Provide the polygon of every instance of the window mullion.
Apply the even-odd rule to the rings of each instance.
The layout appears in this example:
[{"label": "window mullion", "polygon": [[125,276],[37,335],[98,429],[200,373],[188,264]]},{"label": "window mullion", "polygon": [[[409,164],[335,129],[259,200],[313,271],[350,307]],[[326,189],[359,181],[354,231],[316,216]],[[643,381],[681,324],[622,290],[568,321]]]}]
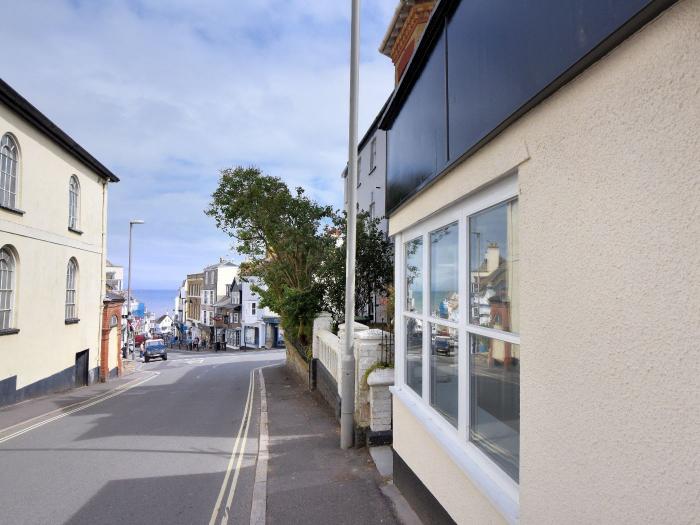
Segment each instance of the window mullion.
[{"label": "window mullion", "polygon": [[431,325],[428,321],[431,296],[430,281],[430,233],[424,233],[422,237],[423,239],[423,245],[422,262],[423,266],[422,275],[423,282],[422,293],[423,344],[422,361],[422,398],[430,405],[430,370],[431,366],[430,345],[430,329]]},{"label": "window mullion", "polygon": [[458,273],[460,310],[461,314],[459,318],[458,342],[458,433],[463,442],[467,440],[469,424],[469,351],[469,343],[466,325],[470,310],[470,300],[467,268],[468,264],[468,224],[465,217],[461,217],[459,221]]}]

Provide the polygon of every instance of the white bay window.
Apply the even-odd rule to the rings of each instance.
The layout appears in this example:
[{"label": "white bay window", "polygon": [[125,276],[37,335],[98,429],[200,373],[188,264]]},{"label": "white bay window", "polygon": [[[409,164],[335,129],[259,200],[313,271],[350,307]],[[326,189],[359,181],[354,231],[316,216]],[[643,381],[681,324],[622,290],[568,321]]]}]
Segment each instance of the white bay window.
[{"label": "white bay window", "polygon": [[403,247],[397,251],[397,330],[397,395],[452,453],[460,457],[465,469],[473,479],[475,473],[490,481],[480,484],[486,493],[497,486],[517,501],[519,474],[520,389],[519,282],[517,178],[513,175],[396,235],[396,242]]}]

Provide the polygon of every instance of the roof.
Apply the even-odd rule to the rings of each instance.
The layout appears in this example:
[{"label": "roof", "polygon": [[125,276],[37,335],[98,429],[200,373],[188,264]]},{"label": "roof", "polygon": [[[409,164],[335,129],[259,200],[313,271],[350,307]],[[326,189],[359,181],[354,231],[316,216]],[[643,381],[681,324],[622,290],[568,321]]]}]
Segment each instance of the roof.
[{"label": "roof", "polygon": [[106,267],[122,268],[123,267],[122,265],[118,265],[111,263],[111,261],[107,259],[106,262]]},{"label": "roof", "polygon": [[4,104],[12,111],[45,135],[65,151],[82,162],[93,171],[110,182],[119,182],[119,178],[94,157],[23,97],[0,78],[0,103]]},{"label": "roof", "polygon": [[160,324],[162,322],[167,318],[170,318],[170,316],[166,314],[159,317],[156,321],[156,322]]},{"label": "roof", "polygon": [[215,305],[212,306],[217,307],[221,307],[226,306],[230,304],[232,304],[231,301],[230,296],[229,298],[228,296],[223,299],[213,304]]},{"label": "roof", "polygon": [[400,0],[399,4],[396,8],[393,16],[388,26],[387,30],[379,48],[380,53],[390,57],[391,51],[396,40],[399,35],[410,12],[411,7],[417,3],[416,0]]}]

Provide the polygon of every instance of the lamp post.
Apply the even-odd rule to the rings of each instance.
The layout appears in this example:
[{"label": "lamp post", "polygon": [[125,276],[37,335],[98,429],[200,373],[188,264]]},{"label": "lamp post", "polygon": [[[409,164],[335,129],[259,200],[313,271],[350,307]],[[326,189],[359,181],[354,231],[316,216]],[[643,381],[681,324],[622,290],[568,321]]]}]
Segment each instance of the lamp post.
[{"label": "lamp post", "polygon": [[[132,233],[133,225],[138,224],[144,224],[143,220],[134,219],[129,221],[129,241],[128,264],[128,285],[127,308],[127,326],[128,330],[127,345],[127,353],[129,348],[129,343],[133,343],[133,331],[131,328],[131,281],[132,259]],[[133,348],[133,360],[136,361],[136,355],[135,348]]]},{"label": "lamp post", "polygon": [[341,420],[340,447],[347,450],[353,445],[354,427],[355,368],[354,347],[355,277],[356,239],[356,190],[358,163],[358,139],[357,135],[358,121],[360,7],[360,0],[351,0],[351,41],[350,74],[349,131],[348,187],[346,241],[346,282],[345,305],[345,341],[342,356],[341,397]]}]

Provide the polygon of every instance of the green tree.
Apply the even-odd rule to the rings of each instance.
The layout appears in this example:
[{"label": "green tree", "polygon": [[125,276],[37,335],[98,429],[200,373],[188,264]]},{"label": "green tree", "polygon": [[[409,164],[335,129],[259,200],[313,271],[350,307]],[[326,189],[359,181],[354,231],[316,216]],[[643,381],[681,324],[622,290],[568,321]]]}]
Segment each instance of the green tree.
[{"label": "green tree", "polygon": [[[393,281],[393,245],[378,227],[380,220],[371,218],[367,212],[358,213],[356,239],[356,276],[355,315],[361,312],[371,303],[374,294],[386,295],[387,289]],[[327,253],[324,264],[319,273],[319,278],[323,285],[325,309],[331,313],[335,323],[344,322],[345,298],[345,277],[346,247],[345,240],[346,224],[345,217],[336,216],[332,227],[326,228],[326,234],[329,238]]]},{"label": "green tree", "polygon": [[266,283],[267,289],[257,290],[261,297],[261,305],[269,307],[281,316],[281,323],[287,334],[298,339],[305,345],[309,344],[313,320],[323,305],[323,288],[316,275],[333,240],[322,231],[323,224],[336,218],[332,208],[320,205],[309,199],[301,187],[292,192],[282,180],[276,177],[265,175],[255,167],[222,169],[218,188],[213,194],[207,214],[215,219],[217,226],[233,238],[238,252],[248,258],[242,266],[242,275],[257,275]]}]

